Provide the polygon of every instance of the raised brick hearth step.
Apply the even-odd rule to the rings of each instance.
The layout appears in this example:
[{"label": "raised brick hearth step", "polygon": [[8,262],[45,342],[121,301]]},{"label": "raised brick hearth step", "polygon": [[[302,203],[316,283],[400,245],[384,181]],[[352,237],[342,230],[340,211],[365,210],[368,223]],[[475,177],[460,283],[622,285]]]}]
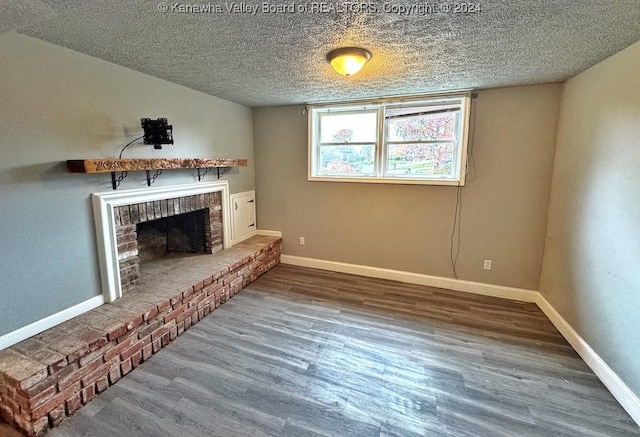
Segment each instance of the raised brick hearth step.
[{"label": "raised brick hearth step", "polygon": [[181,257],[177,259],[157,260],[141,268],[139,287],[113,303],[101,306],[0,352],[0,417],[29,436],[41,436],[131,371],[280,261],[281,239],[276,237],[255,236],[217,254]]}]

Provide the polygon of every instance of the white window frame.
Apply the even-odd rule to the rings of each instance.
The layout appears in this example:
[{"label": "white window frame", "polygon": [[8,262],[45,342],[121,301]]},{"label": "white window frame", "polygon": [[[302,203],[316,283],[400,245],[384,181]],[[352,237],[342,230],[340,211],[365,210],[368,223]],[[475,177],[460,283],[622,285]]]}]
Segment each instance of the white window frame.
[{"label": "white window frame", "polygon": [[[467,163],[467,147],[468,143],[471,96],[471,92],[458,92],[460,93],[440,94],[398,99],[387,99],[368,102],[316,105],[308,106],[308,181],[345,182],[399,184],[438,185],[464,186]],[[411,107],[438,102],[454,102],[459,100],[461,108],[454,154],[453,171],[451,176],[425,176],[385,175],[387,149],[387,141],[385,115],[386,108],[402,106]],[[374,163],[375,175],[329,175],[320,173],[320,137],[319,120],[322,114],[345,112],[370,112],[377,111],[377,126]],[[342,144],[360,145],[358,143],[347,143]]]}]

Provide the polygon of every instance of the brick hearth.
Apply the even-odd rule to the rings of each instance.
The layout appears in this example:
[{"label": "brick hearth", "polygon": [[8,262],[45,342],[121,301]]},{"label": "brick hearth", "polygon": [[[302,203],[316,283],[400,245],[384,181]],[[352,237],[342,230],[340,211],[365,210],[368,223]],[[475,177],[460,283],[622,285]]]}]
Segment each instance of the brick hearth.
[{"label": "brick hearth", "polygon": [[0,416],[29,436],[41,436],[51,427],[55,426],[134,369],[265,272],[280,262],[281,238],[256,236],[221,252],[209,255],[186,255],[169,260],[162,259],[145,264],[140,270],[140,286],[114,302],[99,307],[0,352]]},{"label": "brick hearth", "polygon": [[115,229],[118,246],[118,256],[122,291],[124,293],[135,288],[139,282],[139,257],[136,225],[153,220],[170,217],[201,210],[206,212],[204,216],[205,234],[205,252],[210,254],[222,250],[223,246],[222,217],[222,197],[220,191],[208,193],[146,202],[116,207],[114,211]]}]

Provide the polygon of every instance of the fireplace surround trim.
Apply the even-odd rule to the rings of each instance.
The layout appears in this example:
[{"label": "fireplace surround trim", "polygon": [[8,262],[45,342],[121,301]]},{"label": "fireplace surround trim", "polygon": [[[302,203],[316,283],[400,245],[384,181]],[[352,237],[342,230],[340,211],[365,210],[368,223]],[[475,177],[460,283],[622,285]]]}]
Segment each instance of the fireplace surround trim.
[{"label": "fireplace surround trim", "polygon": [[92,202],[97,244],[102,289],[105,302],[112,302],[122,296],[122,292],[116,236],[116,226],[114,214],[114,208],[121,206],[152,201],[195,195],[221,191],[223,242],[223,249],[228,248],[231,234],[231,230],[228,180],[219,181],[193,184],[175,185],[150,188],[92,193]]}]

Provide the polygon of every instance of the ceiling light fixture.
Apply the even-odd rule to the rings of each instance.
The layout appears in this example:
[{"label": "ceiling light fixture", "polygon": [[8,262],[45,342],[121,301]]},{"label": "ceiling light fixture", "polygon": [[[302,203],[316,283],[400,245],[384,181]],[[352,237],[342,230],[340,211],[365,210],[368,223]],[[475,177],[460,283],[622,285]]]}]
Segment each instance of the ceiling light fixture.
[{"label": "ceiling light fixture", "polygon": [[334,49],[327,54],[327,59],[336,72],[346,76],[350,76],[355,74],[360,71],[365,64],[370,60],[372,56],[370,52],[362,48],[350,47]]}]

